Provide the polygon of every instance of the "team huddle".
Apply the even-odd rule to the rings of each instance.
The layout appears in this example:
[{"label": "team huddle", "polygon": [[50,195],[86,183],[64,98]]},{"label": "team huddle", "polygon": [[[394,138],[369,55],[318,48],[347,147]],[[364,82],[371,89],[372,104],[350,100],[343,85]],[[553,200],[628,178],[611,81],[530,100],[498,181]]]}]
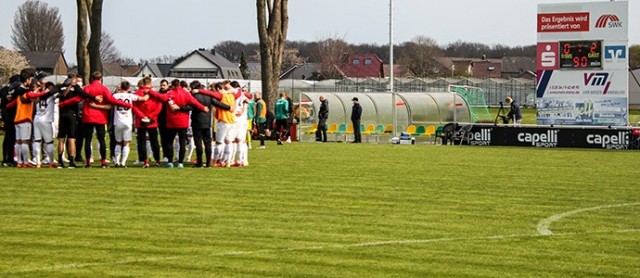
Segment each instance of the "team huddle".
[{"label": "team huddle", "polygon": [[[267,108],[259,92],[253,96],[236,81],[227,81],[211,84],[207,88],[198,81],[188,83],[176,79],[170,83],[166,80],[161,80],[159,89],[153,89],[151,77],[142,78],[133,92],[128,81],[123,81],[113,93],[102,84],[102,74],[98,72],[92,74],[90,84],[82,87],[82,78],[71,73],[62,84],[46,83],[31,69],[23,69],[20,74],[12,77],[9,84],[0,90],[0,107],[4,124],[5,136],[3,144],[3,165],[24,168],[39,168],[46,163],[49,167],[66,168],[78,167],[75,162],[83,161],[86,168],[92,167],[93,138],[94,132],[97,138],[100,167],[107,168],[107,147],[111,148],[111,157],[115,167],[126,167],[134,130],[136,134],[138,161],[144,168],[163,166],[169,168],[183,168],[188,147],[196,152],[194,167],[242,167],[248,165],[248,142],[255,122],[263,149],[267,124]],[[54,134],[58,140],[56,164],[54,153]],[[108,146],[105,139],[107,130],[112,140]],[[83,144],[85,159],[80,158]],[[215,137],[212,127],[215,121]],[[164,156],[160,156],[161,148]]]}]

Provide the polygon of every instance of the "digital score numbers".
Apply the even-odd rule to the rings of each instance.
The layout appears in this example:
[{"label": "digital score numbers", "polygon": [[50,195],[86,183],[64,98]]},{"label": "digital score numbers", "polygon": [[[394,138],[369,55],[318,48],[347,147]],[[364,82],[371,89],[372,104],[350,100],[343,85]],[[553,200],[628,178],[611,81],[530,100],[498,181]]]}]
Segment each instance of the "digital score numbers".
[{"label": "digital score numbers", "polygon": [[560,69],[573,69],[602,68],[602,40],[590,40],[588,41],[560,41]]}]

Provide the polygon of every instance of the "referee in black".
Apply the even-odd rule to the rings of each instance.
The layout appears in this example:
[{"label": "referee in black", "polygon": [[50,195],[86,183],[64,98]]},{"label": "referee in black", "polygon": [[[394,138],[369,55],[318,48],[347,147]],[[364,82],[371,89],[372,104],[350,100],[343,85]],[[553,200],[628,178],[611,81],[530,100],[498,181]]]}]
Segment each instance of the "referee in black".
[{"label": "referee in black", "polygon": [[352,98],[353,104],[351,118],[352,123],[354,132],[354,141],[351,143],[361,143],[361,132],[360,127],[362,111],[362,108],[359,103],[359,99],[356,97]]}]

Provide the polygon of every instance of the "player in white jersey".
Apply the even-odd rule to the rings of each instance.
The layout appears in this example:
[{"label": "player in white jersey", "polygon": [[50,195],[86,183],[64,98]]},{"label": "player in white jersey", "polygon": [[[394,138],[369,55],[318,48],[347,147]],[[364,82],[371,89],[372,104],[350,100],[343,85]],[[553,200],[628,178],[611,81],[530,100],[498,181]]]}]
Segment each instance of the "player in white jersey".
[{"label": "player in white jersey", "polygon": [[[115,152],[115,167],[126,167],[126,163],[130,150],[130,142],[132,138],[133,122],[133,117],[131,109],[125,107],[117,106],[114,111],[113,124],[116,143]],[[147,95],[141,97],[135,94],[130,94],[130,83],[124,80],[120,85],[113,97],[118,100],[128,103],[132,103],[135,101],[145,101],[150,97]]]},{"label": "player in white jersey", "polygon": [[53,162],[54,154],[54,143],[53,139],[54,131],[53,127],[55,112],[55,103],[57,92],[53,90],[56,86],[51,82],[47,82],[45,86],[46,90],[50,91],[50,93],[40,98],[35,107],[36,110],[34,118],[34,128],[33,132],[34,136],[34,140],[32,146],[36,167],[39,167],[42,163],[42,153],[41,147],[44,142],[46,155],[50,161],[49,163],[50,167],[55,168],[58,166]]},{"label": "player in white jersey", "polygon": [[235,109],[236,123],[233,130],[235,138],[233,144],[235,144],[236,153],[235,162],[232,166],[237,167],[242,167],[249,164],[248,163],[247,155],[248,151],[248,147],[246,143],[246,140],[248,125],[247,107],[248,99],[243,92],[235,101]]}]

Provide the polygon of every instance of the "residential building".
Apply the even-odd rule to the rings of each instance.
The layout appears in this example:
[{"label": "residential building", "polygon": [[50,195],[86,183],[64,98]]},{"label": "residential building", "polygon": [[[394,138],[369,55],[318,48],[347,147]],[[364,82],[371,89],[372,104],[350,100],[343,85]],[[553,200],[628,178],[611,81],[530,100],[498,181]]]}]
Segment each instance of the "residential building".
[{"label": "residential building", "polygon": [[224,57],[216,53],[215,50],[208,51],[204,49],[198,49],[187,56],[175,62],[171,68],[168,74],[169,77],[183,78],[202,78],[223,79],[242,80],[243,78],[238,65],[231,62]]},{"label": "residential building", "polygon": [[39,72],[41,72],[47,75],[67,75],[68,71],[68,66],[65,58],[62,51],[24,51],[20,52],[27,60],[31,66]]}]

